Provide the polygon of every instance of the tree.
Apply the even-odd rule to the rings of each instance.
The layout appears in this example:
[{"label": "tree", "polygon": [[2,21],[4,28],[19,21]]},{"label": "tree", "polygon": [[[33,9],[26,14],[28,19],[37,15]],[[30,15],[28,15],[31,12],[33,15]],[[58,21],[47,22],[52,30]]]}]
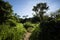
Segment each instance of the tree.
[{"label": "tree", "polygon": [[56,10],[58,11],[52,12],[50,13],[51,17],[52,18],[56,19],[60,19],[60,9]]},{"label": "tree", "polygon": [[39,15],[41,22],[43,19],[43,15],[46,11],[48,8],[47,4],[45,3],[41,3],[37,4],[36,6],[34,6],[32,10],[37,14],[38,17]]},{"label": "tree", "polygon": [[29,16],[27,15],[22,17],[24,18],[25,19]]},{"label": "tree", "polygon": [[0,0],[0,23],[3,23],[4,22],[11,17],[13,12],[12,7],[9,3],[10,2],[5,2],[2,0]]},{"label": "tree", "polygon": [[60,19],[60,10],[59,8],[56,12],[56,19]]}]

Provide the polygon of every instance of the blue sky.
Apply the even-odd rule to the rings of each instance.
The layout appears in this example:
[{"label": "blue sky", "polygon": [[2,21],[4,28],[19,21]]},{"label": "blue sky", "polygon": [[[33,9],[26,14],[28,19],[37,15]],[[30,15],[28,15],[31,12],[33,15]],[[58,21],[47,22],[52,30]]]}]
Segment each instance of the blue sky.
[{"label": "blue sky", "polygon": [[33,10],[32,12],[33,5],[34,7],[37,3],[46,2],[48,4],[49,8],[48,12],[45,14],[49,15],[49,12],[53,12],[60,8],[60,0],[5,0],[3,1],[8,1],[13,7],[14,13],[16,13],[22,17],[22,16],[29,15],[27,16],[32,17]]}]

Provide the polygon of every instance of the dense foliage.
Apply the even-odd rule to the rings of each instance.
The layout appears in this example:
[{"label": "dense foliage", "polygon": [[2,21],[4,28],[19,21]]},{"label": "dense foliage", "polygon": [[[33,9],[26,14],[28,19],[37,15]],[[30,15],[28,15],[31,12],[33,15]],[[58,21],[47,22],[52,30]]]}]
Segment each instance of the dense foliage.
[{"label": "dense foliage", "polygon": [[17,16],[12,14],[14,13],[13,12],[12,7],[9,3],[10,2],[6,2],[2,0],[0,0],[0,40],[23,40],[24,35],[26,31],[24,27],[23,28],[23,24],[19,23],[18,20],[19,20]]},{"label": "dense foliage", "polygon": [[46,3],[40,3],[33,7],[33,11],[37,14],[31,18],[26,18],[27,16],[23,16],[25,17],[25,19],[18,17],[20,16],[16,14],[18,13],[13,13],[12,6],[8,3],[10,2],[6,2],[2,0],[0,0],[0,40],[24,40],[25,35],[26,37],[25,33],[27,32],[28,34],[28,32],[32,34],[31,35],[29,39],[32,40],[60,40],[59,36],[60,38],[60,9],[50,15],[50,17],[46,15],[43,14],[47,12],[45,11],[49,8]]},{"label": "dense foliage", "polygon": [[39,24],[38,25],[36,24],[35,28],[34,28],[32,33],[29,39],[32,40],[38,40],[39,36],[38,36],[40,32],[40,28],[39,27],[38,28]]},{"label": "dense foliage", "polygon": [[[36,28],[36,30],[33,31],[32,35],[31,35],[30,40],[60,40],[59,36],[60,37],[60,31],[59,31],[60,30],[60,16],[59,15],[60,15],[60,11],[59,10],[53,13],[53,15],[51,15],[51,17],[48,16],[43,16],[43,21],[42,22],[40,22],[39,28]],[[40,29],[39,29],[40,28]]]},{"label": "dense foliage", "polygon": [[22,24],[17,24],[16,27],[11,28],[9,25],[3,24],[4,25],[0,25],[0,40],[22,40],[24,36],[25,35],[23,35],[26,31],[23,26]]}]

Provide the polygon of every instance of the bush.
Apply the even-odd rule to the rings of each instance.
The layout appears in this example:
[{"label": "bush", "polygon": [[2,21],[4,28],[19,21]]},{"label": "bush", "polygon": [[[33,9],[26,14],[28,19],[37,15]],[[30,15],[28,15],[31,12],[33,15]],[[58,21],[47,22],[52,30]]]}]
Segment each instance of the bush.
[{"label": "bush", "polygon": [[30,37],[30,40],[38,40],[38,37],[40,36],[38,36],[40,32],[40,28],[39,27],[35,27],[35,28]]},{"label": "bush", "polygon": [[40,23],[34,24],[35,27],[33,29],[31,36],[30,35],[30,40],[38,40],[38,36],[40,31],[39,24]]},{"label": "bush", "polygon": [[[60,38],[60,21],[59,20],[55,21],[56,20],[53,20],[49,21],[40,23],[40,27],[36,28],[33,32],[30,38],[30,40],[60,40],[59,36]],[[39,30],[39,28],[40,28],[40,29]]]},{"label": "bush", "polygon": [[26,31],[23,26],[22,24],[17,23],[16,27],[14,27],[10,28],[10,25],[5,25],[7,24],[1,25],[0,26],[0,40],[23,40],[24,34]]},{"label": "bush", "polygon": [[26,22],[25,24],[24,22],[24,26],[27,30],[30,26],[31,27],[33,28],[35,26],[30,22]]},{"label": "bush", "polygon": [[60,28],[60,21],[51,20],[51,21],[46,22],[42,22],[40,25],[41,31],[39,35],[39,38],[37,39],[42,40],[60,40],[59,36],[60,38],[60,30],[59,32]]}]

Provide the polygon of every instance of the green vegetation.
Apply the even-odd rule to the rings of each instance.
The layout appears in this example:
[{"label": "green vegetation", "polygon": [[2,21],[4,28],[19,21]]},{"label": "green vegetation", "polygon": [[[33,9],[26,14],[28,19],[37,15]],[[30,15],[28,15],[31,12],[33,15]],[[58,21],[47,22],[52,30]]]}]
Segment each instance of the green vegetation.
[{"label": "green vegetation", "polygon": [[36,15],[40,17],[40,21],[43,21],[43,17],[44,13],[47,13],[43,10],[48,10],[48,7],[46,3],[41,3],[37,4],[37,5],[33,7],[33,11],[37,14]]},{"label": "green vegetation", "polygon": [[24,38],[26,35],[25,34],[29,32],[30,34],[31,32],[30,38],[28,39],[33,40],[60,40],[59,36],[60,38],[60,9],[53,13],[52,11],[52,14],[50,16],[46,15],[43,14],[47,12],[45,11],[47,11],[49,7],[48,8],[47,3],[40,3],[33,7],[33,11],[37,14],[35,15],[31,18],[27,18],[28,16],[29,15],[25,16],[24,15],[25,19],[19,17],[21,16],[17,15],[17,13],[13,13],[12,6],[8,3],[10,2],[6,2],[2,0],[0,0],[0,40],[24,40]]},{"label": "green vegetation", "polygon": [[[51,17],[43,15],[40,16],[42,17],[40,21],[41,21],[39,26],[33,31],[31,37],[30,35],[30,40],[60,40],[59,35],[60,37],[60,30],[59,32],[60,28],[60,10],[57,10],[57,11],[52,14],[54,15],[51,15]],[[33,8],[36,9],[35,12],[37,11],[38,12],[37,8],[36,10],[37,7]],[[43,3],[40,5],[38,6],[41,6]],[[42,9],[40,7],[38,8]],[[42,5],[42,7],[43,7],[43,6]],[[40,12],[41,12],[41,11],[40,10]],[[58,34],[58,35],[57,36],[57,34]]]},{"label": "green vegetation", "polygon": [[[23,26],[22,24],[17,24],[16,27],[11,28],[9,25],[3,24],[4,25],[0,25],[0,40],[22,40],[22,39],[24,36],[24,34],[26,31]],[[20,27],[19,28],[19,26],[20,26]]]},{"label": "green vegetation", "polygon": [[24,27],[22,23],[19,23],[18,19],[19,21],[18,16],[14,15],[13,14],[12,6],[7,2],[5,2],[2,0],[0,2],[1,3],[0,8],[0,40],[23,40],[24,36],[25,32],[26,34],[26,29]]},{"label": "green vegetation", "polygon": [[38,40],[39,36],[38,36],[40,32],[40,28],[39,27],[35,27],[30,37],[30,40]]}]

